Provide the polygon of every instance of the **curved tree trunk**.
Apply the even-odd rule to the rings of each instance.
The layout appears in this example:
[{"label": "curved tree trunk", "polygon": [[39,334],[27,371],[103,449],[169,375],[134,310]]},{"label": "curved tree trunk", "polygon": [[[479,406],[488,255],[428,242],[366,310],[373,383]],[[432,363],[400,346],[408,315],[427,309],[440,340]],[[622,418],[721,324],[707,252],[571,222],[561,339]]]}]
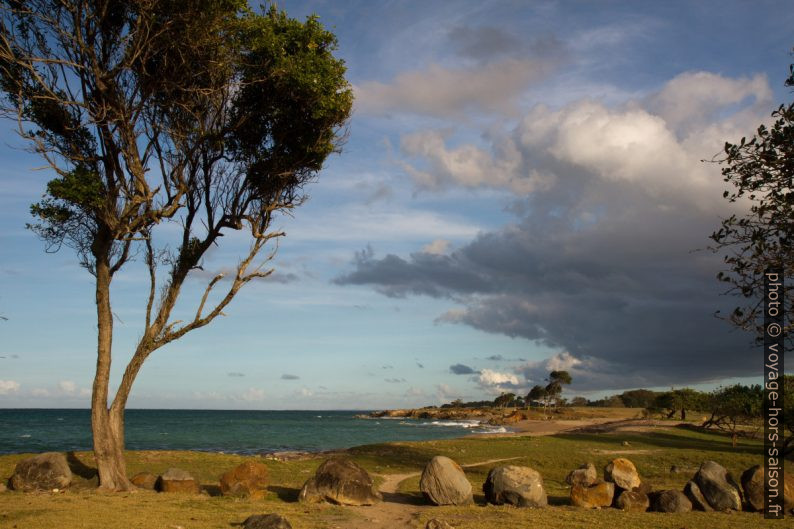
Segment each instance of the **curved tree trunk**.
[{"label": "curved tree trunk", "polygon": [[113,324],[110,301],[110,285],[111,277],[109,264],[107,259],[98,258],[96,266],[96,297],[98,321],[97,367],[93,386],[91,408],[93,444],[99,479],[100,488],[111,491],[130,490],[132,486],[127,477],[123,452],[124,448],[124,419],[123,410],[108,410],[108,391],[111,362]]}]

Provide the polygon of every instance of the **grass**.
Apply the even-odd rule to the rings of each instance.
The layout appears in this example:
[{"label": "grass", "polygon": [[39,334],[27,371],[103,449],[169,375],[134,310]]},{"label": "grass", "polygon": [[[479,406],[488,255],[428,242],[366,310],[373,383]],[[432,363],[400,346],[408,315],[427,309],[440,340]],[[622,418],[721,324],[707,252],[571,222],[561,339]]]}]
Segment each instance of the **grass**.
[{"label": "grass", "polygon": [[[761,443],[743,438],[734,449],[728,437],[680,428],[660,428],[642,433],[585,434],[530,437],[467,438],[447,440],[369,445],[350,449],[351,457],[371,472],[381,474],[419,472],[433,455],[446,455],[463,464],[499,458],[518,457],[508,464],[528,465],[542,473],[552,508],[534,510],[485,505],[481,487],[492,464],[465,469],[475,492],[476,506],[420,508],[415,527],[423,527],[428,518],[444,518],[460,529],[483,529],[495,527],[542,527],[551,529],[577,527],[619,529],[637,528],[684,529],[794,527],[789,519],[776,523],[753,513],[689,513],[680,515],[657,513],[625,513],[616,510],[588,511],[567,506],[568,487],[563,481],[569,470],[588,460],[601,468],[614,457],[627,457],[635,463],[643,479],[658,489],[681,489],[703,460],[713,459],[727,468],[737,479],[744,469],[761,462]],[[96,480],[91,453],[70,454],[70,463],[76,472],[74,485],[65,493],[0,493],[0,528],[63,529],[136,529],[210,529],[234,527],[251,514],[277,512],[287,517],[296,529],[305,528],[367,527],[364,510],[327,505],[303,505],[296,502],[298,490],[320,463],[321,459],[282,462],[263,460],[270,472],[271,491],[264,500],[235,499],[216,495],[218,476],[247,458],[237,455],[171,451],[129,451],[126,458],[130,475],[145,470],[156,474],[174,466],[190,471],[212,495],[166,495],[145,491],[121,494],[102,494],[95,491]],[[16,463],[28,455],[0,455],[0,478],[10,476]],[[401,482],[400,491],[419,498],[417,476]],[[669,472],[672,465],[679,467],[679,473]]]}]

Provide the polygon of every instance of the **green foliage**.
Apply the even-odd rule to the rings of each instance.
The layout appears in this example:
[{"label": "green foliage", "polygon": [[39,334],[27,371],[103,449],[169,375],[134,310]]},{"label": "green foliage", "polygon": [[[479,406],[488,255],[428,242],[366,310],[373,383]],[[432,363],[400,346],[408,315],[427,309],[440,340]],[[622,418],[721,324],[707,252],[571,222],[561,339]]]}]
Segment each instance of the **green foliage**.
[{"label": "green foliage", "polygon": [[[764,272],[769,268],[783,270],[786,295],[784,311],[790,315],[794,314],[794,224],[794,104],[781,105],[772,114],[774,121],[770,127],[760,125],[752,139],[743,138],[737,143],[726,142],[723,155],[718,162],[724,165],[722,172],[725,181],[733,186],[722,195],[731,203],[749,203],[749,210],[743,215],[734,214],[723,220],[721,226],[710,237],[715,244],[712,250],[719,252],[726,251],[723,259],[728,268],[718,273],[718,279],[730,285],[729,292],[745,298],[746,302],[735,308],[729,318],[732,323],[755,334],[759,342],[763,339],[761,298],[764,286]],[[790,350],[794,333],[788,332],[786,338],[787,350]],[[786,84],[791,85],[791,77]]]},{"label": "green foliage", "polygon": [[638,389],[634,390],[624,391],[619,397],[625,407],[648,408],[653,406],[653,403],[658,393],[657,392],[645,389]]}]

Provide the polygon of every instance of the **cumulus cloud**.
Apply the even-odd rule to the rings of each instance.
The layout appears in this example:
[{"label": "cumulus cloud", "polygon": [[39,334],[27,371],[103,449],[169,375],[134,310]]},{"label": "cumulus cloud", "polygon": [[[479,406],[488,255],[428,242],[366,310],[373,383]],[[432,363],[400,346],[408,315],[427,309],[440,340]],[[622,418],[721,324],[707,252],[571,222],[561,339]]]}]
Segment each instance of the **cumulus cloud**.
[{"label": "cumulus cloud", "polygon": [[19,382],[12,380],[0,380],[0,395],[5,395],[18,392],[21,386]]},{"label": "cumulus cloud", "polygon": [[50,396],[50,391],[44,388],[35,388],[31,391],[31,395],[34,397],[46,397]]},{"label": "cumulus cloud", "polygon": [[62,393],[69,394],[75,394],[78,390],[76,383],[70,380],[66,380],[58,382],[58,387]]},{"label": "cumulus cloud", "polygon": [[257,388],[250,388],[245,391],[239,396],[241,400],[248,402],[256,402],[264,400],[266,394],[264,390]]},{"label": "cumulus cloud", "polygon": [[443,239],[436,239],[422,248],[422,252],[429,254],[436,255],[442,255],[446,253],[450,247],[450,241]]},{"label": "cumulus cloud", "polygon": [[450,372],[457,375],[474,374],[478,372],[469,366],[462,364],[454,364],[449,367]]},{"label": "cumulus cloud", "polygon": [[[434,181],[463,186],[497,186],[512,190],[517,196],[511,210],[518,218],[503,228],[483,233],[443,256],[420,251],[406,257],[359,252],[350,271],[336,281],[342,284],[368,284],[387,296],[423,295],[449,300],[456,305],[438,318],[439,322],[467,325],[488,332],[529,339],[560,351],[550,362],[571,365],[576,389],[610,389],[704,382],[757,373],[758,365],[749,351],[750,339],[712,316],[717,309],[727,309],[736,301],[720,297],[722,287],[713,279],[722,266],[720,257],[697,249],[705,247],[720,218],[734,211],[722,198],[723,184],[718,165],[700,162],[719,152],[725,141],[751,134],[768,113],[757,110],[770,91],[763,78],[731,79],[711,74],[689,74],[676,77],[651,97],[612,108],[596,101],[578,101],[556,109],[536,105],[510,132],[487,135],[491,147],[458,145],[451,148],[439,132],[424,132],[425,142],[409,140],[409,151],[417,155],[429,176],[417,180],[418,187]],[[687,87],[704,85],[694,92],[707,110],[693,116]],[[520,373],[533,380],[549,369],[549,364],[524,366]],[[545,185],[522,186],[516,182],[528,181],[540,174]],[[440,163],[454,151],[461,155]]]},{"label": "cumulus cloud", "polygon": [[490,369],[483,369],[474,380],[476,381],[479,387],[488,393],[497,395],[505,391],[513,391],[523,387],[519,379],[515,374],[498,372]]},{"label": "cumulus cloud", "polygon": [[280,378],[283,380],[296,380],[300,379],[300,377],[296,375],[292,374],[282,374]]}]

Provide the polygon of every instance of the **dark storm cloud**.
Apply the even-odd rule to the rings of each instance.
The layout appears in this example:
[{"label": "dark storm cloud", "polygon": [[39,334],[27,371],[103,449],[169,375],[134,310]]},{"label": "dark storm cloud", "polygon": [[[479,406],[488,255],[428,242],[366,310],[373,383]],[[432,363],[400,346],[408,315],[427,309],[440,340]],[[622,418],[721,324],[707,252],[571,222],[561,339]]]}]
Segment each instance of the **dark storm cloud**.
[{"label": "dark storm cloud", "polygon": [[[718,168],[699,161],[719,150],[721,142],[751,128],[756,117],[740,113],[734,122],[727,118],[717,133],[710,123],[687,125],[686,135],[674,126],[681,118],[665,110],[656,115],[635,106],[615,110],[593,102],[580,102],[556,111],[542,106],[532,110],[511,134],[493,135],[491,149],[481,150],[468,167],[460,157],[461,175],[445,174],[446,181],[471,183],[471,169],[482,170],[483,185],[496,168],[509,172],[489,181],[516,191],[516,200],[510,210],[519,218],[502,229],[484,233],[445,256],[418,252],[405,257],[394,255],[377,257],[369,250],[357,254],[351,272],[337,279],[338,284],[368,284],[389,297],[421,295],[450,300],[459,305],[438,317],[439,322],[463,324],[491,333],[529,339],[560,351],[554,358],[516,368],[528,380],[541,380],[553,368],[572,370],[576,389],[585,390],[690,384],[758,374],[760,365],[749,337],[713,316],[716,310],[729,311],[739,300],[721,296],[723,287],[714,278],[722,266],[720,257],[702,249],[708,245],[708,236],[731,211],[721,197],[724,186]],[[696,95],[702,99],[742,82],[754,91],[757,80],[731,81],[712,75],[704,80],[715,87]],[[473,152],[437,143],[421,154],[428,160]],[[669,101],[688,101],[674,82],[660,92]],[[525,187],[520,182],[535,178],[535,184]]]},{"label": "dark storm cloud", "polygon": [[280,378],[283,380],[296,380],[300,379],[300,377],[296,375],[292,374],[282,374]]},{"label": "dark storm cloud", "polygon": [[472,368],[466,365],[462,364],[454,364],[449,367],[450,372],[457,375],[462,375],[477,374],[478,372]]}]

